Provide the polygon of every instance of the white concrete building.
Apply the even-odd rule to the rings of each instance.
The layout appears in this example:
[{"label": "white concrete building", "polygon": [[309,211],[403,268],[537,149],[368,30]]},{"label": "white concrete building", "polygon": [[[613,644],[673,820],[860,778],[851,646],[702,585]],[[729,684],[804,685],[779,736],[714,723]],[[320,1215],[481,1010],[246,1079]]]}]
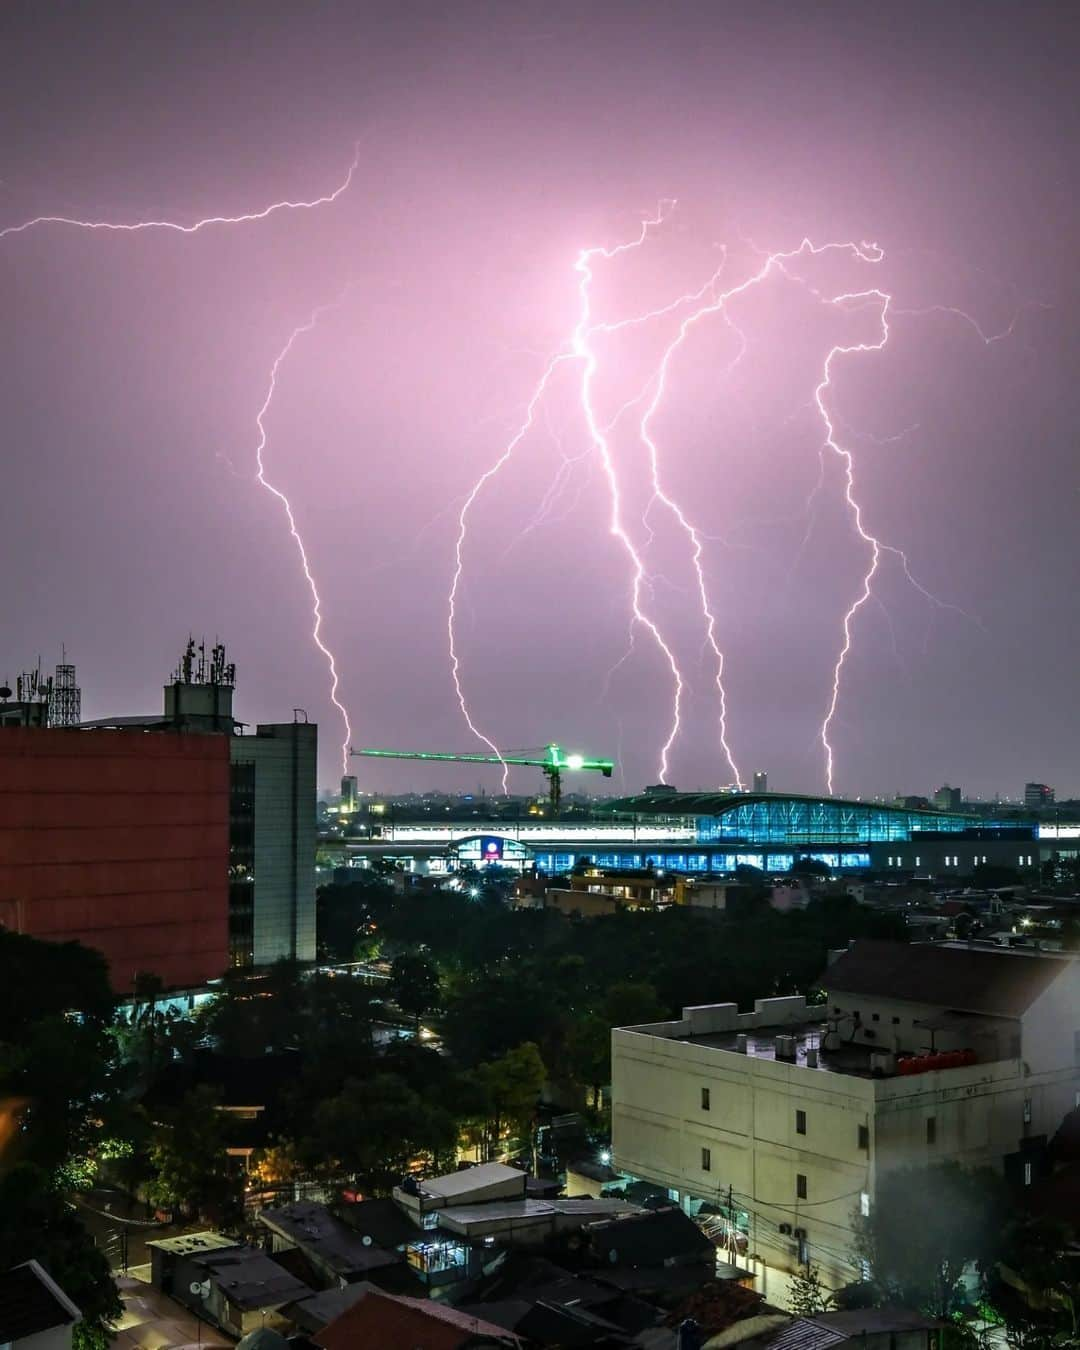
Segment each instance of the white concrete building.
[{"label": "white concrete building", "polygon": [[5,1350],[71,1350],[73,1329],[83,1318],[80,1310],[36,1260],[30,1260],[7,1271],[0,1272],[0,1346]]},{"label": "white concrete building", "polygon": [[821,977],[827,1003],[809,1008],[802,997],[760,1000],[752,1013],[740,1014],[733,1003],[684,1009],[680,1021],[613,1031],[613,1162],[620,1170],[664,1188],[694,1214],[704,1202],[727,1213],[745,1263],[755,1270],[759,1289],[772,1302],[785,1303],[790,1276],[809,1261],[834,1288],[861,1277],[852,1246],[855,1216],[873,1206],[877,1177],[893,1166],[947,1159],[1004,1169],[1022,1183],[1036,1179],[1041,1160],[1040,1143],[1080,1099],[1080,961],[1056,956],[939,945],[910,945],[865,941],[844,952]]}]

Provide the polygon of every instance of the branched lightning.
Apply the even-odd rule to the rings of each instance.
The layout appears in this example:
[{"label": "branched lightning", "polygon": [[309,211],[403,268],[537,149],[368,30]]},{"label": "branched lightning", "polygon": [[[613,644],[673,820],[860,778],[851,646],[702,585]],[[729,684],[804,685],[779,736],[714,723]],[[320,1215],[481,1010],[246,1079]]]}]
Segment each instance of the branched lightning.
[{"label": "branched lightning", "polygon": [[[968,323],[987,347],[1013,334],[1024,307],[1017,310],[1006,329],[990,334],[966,311],[945,304],[903,311],[894,306],[892,295],[879,288],[828,295],[791,268],[795,262],[833,252],[847,253],[857,262],[878,264],[885,256],[878,244],[849,241],[814,245],[807,237],[794,249],[765,253],[759,249],[760,266],[736,285],[721,291],[718,284],[728,256],[702,287],[649,312],[604,322],[593,320],[591,298],[594,264],[640,247],[673,203],[661,203],[656,215],[644,220],[636,237],[611,248],[582,248],[574,264],[579,296],[578,320],[567,346],[550,359],[528,405],[525,420],[494,464],[477,480],[460,514],[448,616],[448,632],[454,685],[465,720],[475,735],[499,754],[493,742],[477,728],[465,702],[455,637],[455,607],[462,576],[468,512],[480,491],[505,464],[534,424],[537,409],[559,364],[571,360],[580,365],[580,401],[592,452],[598,452],[611,494],[610,532],[619,542],[630,563],[630,643],[625,653],[608,673],[604,688],[633,652],[636,628],[647,629],[671,672],[673,687],[671,722],[660,752],[659,778],[666,780],[671,750],[681,729],[683,700],[687,685],[670,642],[646,607],[642,593],[652,588],[643,557],[624,523],[621,484],[610,442],[615,426],[626,413],[643,405],[637,432],[649,455],[652,494],[643,515],[647,549],[654,536],[648,517],[655,504],[664,506],[687,537],[705,635],[703,647],[713,654],[719,709],[719,742],[736,782],[740,777],[728,739],[725,658],[718,636],[719,622],[710,602],[703,559],[705,536],[663,484],[657,440],[652,428],[667,391],[672,361],[698,322],[718,313],[740,338],[740,350],[727,369],[729,374],[746,350],[746,339],[727,313],[730,303],[776,273],[806,289],[819,301],[848,311],[854,305],[874,307],[881,328],[877,340],[835,344],[828,352],[812,400],[825,432],[819,455],[820,473],[808,504],[807,542],[813,519],[812,503],[823,488],[826,453],[831,451],[841,464],[844,498],[855,533],[869,551],[857,595],[842,617],[842,641],[833,667],[830,696],[819,733],[830,794],[834,784],[834,752],[830,734],[837,712],[844,669],[852,648],[854,620],[874,594],[874,582],[885,556],[896,558],[906,580],[929,604],[979,620],[931,593],[913,574],[905,551],[881,539],[867,527],[856,491],[853,453],[841,443],[828,403],[837,358],[882,350],[889,340],[891,315],[946,314]],[[642,389],[621,405],[605,426],[594,402],[594,382],[600,361],[593,340],[676,313],[683,315],[657,366]],[[573,461],[566,457],[530,528],[544,520],[563,482],[562,474]]]},{"label": "branched lightning", "polygon": [[537,411],[555,370],[570,357],[563,351],[550,359],[527,406],[524,420],[493,464],[478,478],[465,499],[458,517],[458,529],[455,544],[455,562],[448,599],[447,633],[453,683],[463,717],[472,734],[489,747],[502,764],[502,792],[508,792],[509,769],[498,746],[477,726],[470,713],[461,680],[460,661],[456,643],[456,616],[457,602],[464,565],[464,547],[468,529],[468,515],[477,498],[485,486],[508,462],[534,425]]},{"label": "branched lightning", "polygon": [[348,286],[337,299],[316,308],[305,323],[295,328],[273,362],[266,396],[256,416],[258,435],[255,453],[257,481],[280,502],[285,512],[291,536],[295,542],[303,571],[311,594],[313,619],[312,640],[327,661],[331,682],[330,699],[342,717],[345,733],[342,748],[343,774],[348,771],[351,736],[350,720],[346,708],[338,698],[339,678],[334,654],[322,639],[322,602],[303,541],[288,497],[266,477],[264,455],[268,440],[265,419],[275,394],[278,372],[298,339],[314,330],[322,315],[337,308],[347,294]]},{"label": "branched lightning", "polygon": [[[345,738],[342,748],[343,771],[347,771],[351,730],[347,710],[338,697],[339,679],[334,655],[321,637],[322,619],[321,600],[290,502],[284,493],[266,478],[263,455],[268,438],[264,420],[273,398],[279,369],[298,338],[312,330],[321,315],[339,306],[348,290],[347,286],[336,300],[316,308],[306,323],[295,329],[273,363],[266,397],[256,416],[258,439],[256,449],[257,481],[282,503],[312,598],[313,614],[312,640],[327,662],[331,680],[330,699],[344,720]],[[51,215],[42,215],[0,230],[0,239],[21,234],[39,226],[58,225],[93,231],[131,233],[149,230],[163,230],[191,236],[210,226],[260,222],[281,211],[308,210],[335,203],[349,188],[359,167],[361,148],[357,141],[352,159],[341,182],[330,192],[311,199],[275,201],[258,210],[233,216],[218,215],[203,218],[189,224],[157,219],[123,222]],[[237,474],[227,457],[223,458],[230,471]]]},{"label": "branched lightning", "polygon": [[238,224],[261,221],[280,211],[310,209],[333,203],[348,189],[359,166],[360,146],[357,142],[352,161],[341,183],[331,192],[309,200],[279,200],[257,211],[233,216],[210,216],[185,225],[174,221],[154,219],[123,223],[52,215],[37,216],[19,224],[0,229],[0,239],[21,233],[43,225],[61,225],[95,231],[123,232],[127,233],[148,230],[166,230],[184,234],[194,234],[209,226]]}]

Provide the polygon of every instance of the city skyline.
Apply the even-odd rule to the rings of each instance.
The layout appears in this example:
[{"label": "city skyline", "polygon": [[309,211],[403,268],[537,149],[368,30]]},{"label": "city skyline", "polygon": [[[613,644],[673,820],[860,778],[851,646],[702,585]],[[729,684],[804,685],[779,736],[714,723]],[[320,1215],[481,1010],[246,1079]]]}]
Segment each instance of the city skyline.
[{"label": "city skyline", "polygon": [[[25,121],[26,82],[47,77],[56,22],[25,14],[12,38],[21,63],[2,98],[20,153],[4,172],[0,235],[34,219],[182,222],[187,229],[116,233],[46,222],[0,239],[9,339],[3,378],[16,456],[6,491],[9,674],[65,644],[80,673],[87,719],[155,708],[175,643],[191,628],[228,639],[251,720],[280,720],[299,702],[320,726],[320,783],[335,781],[339,724],[323,653],[311,645],[311,597],[280,507],[255,476],[286,491],[322,597],[322,636],[335,654],[354,745],[482,751],[461,714],[446,653],[446,606],[467,495],[521,428],[546,365],[578,329],[582,249],[596,251],[591,303],[607,325],[716,286],[737,290],[769,254],[842,243],[836,258],[801,258],[687,341],[655,418],[665,483],[693,523],[724,670],[728,738],[746,781],[756,761],[793,792],[824,789],[821,725],[843,626],[868,565],[814,396],[829,375],[827,414],[854,470],[867,533],[907,556],[914,586],[890,553],[856,615],[833,727],[836,795],[872,797],[958,778],[972,797],[1015,792],[1030,773],[1075,796],[1075,743],[1064,720],[1077,631],[1057,584],[1077,567],[1071,492],[1075,341],[1067,242],[1077,215],[1065,165],[1075,114],[1054,11],[1034,10],[1018,38],[1005,12],[981,16],[978,62],[966,62],[968,6],[900,30],[891,16],[852,13],[843,51],[780,6],[733,12],[725,28],[695,5],[657,49],[646,11],[623,6],[616,27],[563,10],[499,16],[486,34],[479,8],[462,11],[463,51],[447,22],[420,8],[407,19],[372,9],[367,24],[267,10],[258,55],[235,73],[225,55],[245,38],[243,7],[224,17],[220,50],[202,49],[199,6],[165,39],[154,22],[95,16],[91,60],[66,79],[38,128]],[[463,689],[477,728],[505,751],[552,741],[620,761],[627,791],[653,781],[671,723],[672,673],[641,623],[626,658],[631,603],[625,547],[613,535],[610,479],[572,380],[538,410],[537,426],[476,501],[462,551],[457,644]],[[691,548],[651,498],[642,436],[610,436],[628,536],[645,561],[642,605],[676,653],[686,690],[667,778],[681,788],[729,782]],[[690,309],[597,355],[596,420],[607,427],[628,400],[652,398],[657,366]],[[380,786],[473,787],[476,771],[446,768],[435,782],[404,765],[380,771]],[[403,110],[394,91],[419,61],[431,78]],[[603,257],[654,220],[647,249]],[[744,58],[718,82],[711,61],[733,46]],[[873,353],[884,317],[883,294],[894,306],[888,347]],[[843,72],[847,97],[835,103],[824,91]],[[184,52],[184,82],[169,72],[174,45]],[[278,98],[286,60],[293,102]]]}]

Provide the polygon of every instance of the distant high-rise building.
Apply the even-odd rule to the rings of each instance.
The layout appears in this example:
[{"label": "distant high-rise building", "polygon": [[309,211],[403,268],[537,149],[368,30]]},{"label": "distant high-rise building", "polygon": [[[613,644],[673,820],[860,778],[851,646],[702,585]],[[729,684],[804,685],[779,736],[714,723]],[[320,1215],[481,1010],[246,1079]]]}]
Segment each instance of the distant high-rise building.
[{"label": "distant high-rise building", "polygon": [[358,806],[358,781],[356,776],[347,775],[342,777],[339,809],[342,814],[354,814]]},{"label": "distant high-rise building", "polygon": [[946,783],[936,790],[933,797],[933,805],[942,811],[956,811],[961,809],[962,799],[961,789],[952,787]]},{"label": "distant high-rise building", "polygon": [[1045,784],[1034,782],[1025,783],[1024,796],[1025,806],[1030,809],[1036,809],[1054,804],[1055,799],[1055,789]]},{"label": "distant high-rise building", "polygon": [[755,771],[753,775],[753,793],[767,793],[768,789],[768,775],[766,771]]}]

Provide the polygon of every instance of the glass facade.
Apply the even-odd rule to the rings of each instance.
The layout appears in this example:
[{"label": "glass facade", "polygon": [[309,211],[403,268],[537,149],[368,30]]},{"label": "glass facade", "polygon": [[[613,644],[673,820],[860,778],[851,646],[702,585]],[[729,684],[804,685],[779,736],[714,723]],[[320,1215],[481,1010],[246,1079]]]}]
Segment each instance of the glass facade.
[{"label": "glass facade", "polygon": [[[635,829],[647,818],[650,830],[668,837],[647,843],[628,841],[624,846],[601,838],[547,847],[538,839],[520,850],[547,874],[569,871],[582,862],[613,869],[653,868],[685,873],[731,873],[743,865],[773,873],[787,872],[799,858],[818,860],[835,871],[870,868],[870,844],[907,844],[968,837],[1002,838],[1010,830],[1018,837],[1030,837],[1033,827],[978,820],[970,816],[879,804],[775,794],[730,794],[704,793],[628,799],[616,805],[617,816],[635,818]],[[458,857],[463,861],[481,861],[480,839],[461,842]],[[693,841],[686,839],[688,819],[693,821]]]},{"label": "glass facade", "polygon": [[726,842],[759,845],[863,844],[911,840],[919,832],[954,833],[972,828],[971,817],[914,811],[875,804],[772,795],[729,802],[714,814],[697,816],[697,837],[700,842]]},{"label": "glass facade", "polygon": [[621,850],[591,850],[584,846],[572,853],[537,849],[531,856],[537,868],[549,874],[570,871],[577,863],[588,862],[598,867],[616,869],[640,869],[644,867],[691,873],[713,873],[732,872],[739,866],[748,865],[772,872],[787,872],[797,858],[807,858],[819,861],[834,869],[868,868],[871,864],[869,851],[857,849],[832,850],[800,849],[798,853],[772,851],[687,853],[680,851],[651,851],[646,854]]}]

